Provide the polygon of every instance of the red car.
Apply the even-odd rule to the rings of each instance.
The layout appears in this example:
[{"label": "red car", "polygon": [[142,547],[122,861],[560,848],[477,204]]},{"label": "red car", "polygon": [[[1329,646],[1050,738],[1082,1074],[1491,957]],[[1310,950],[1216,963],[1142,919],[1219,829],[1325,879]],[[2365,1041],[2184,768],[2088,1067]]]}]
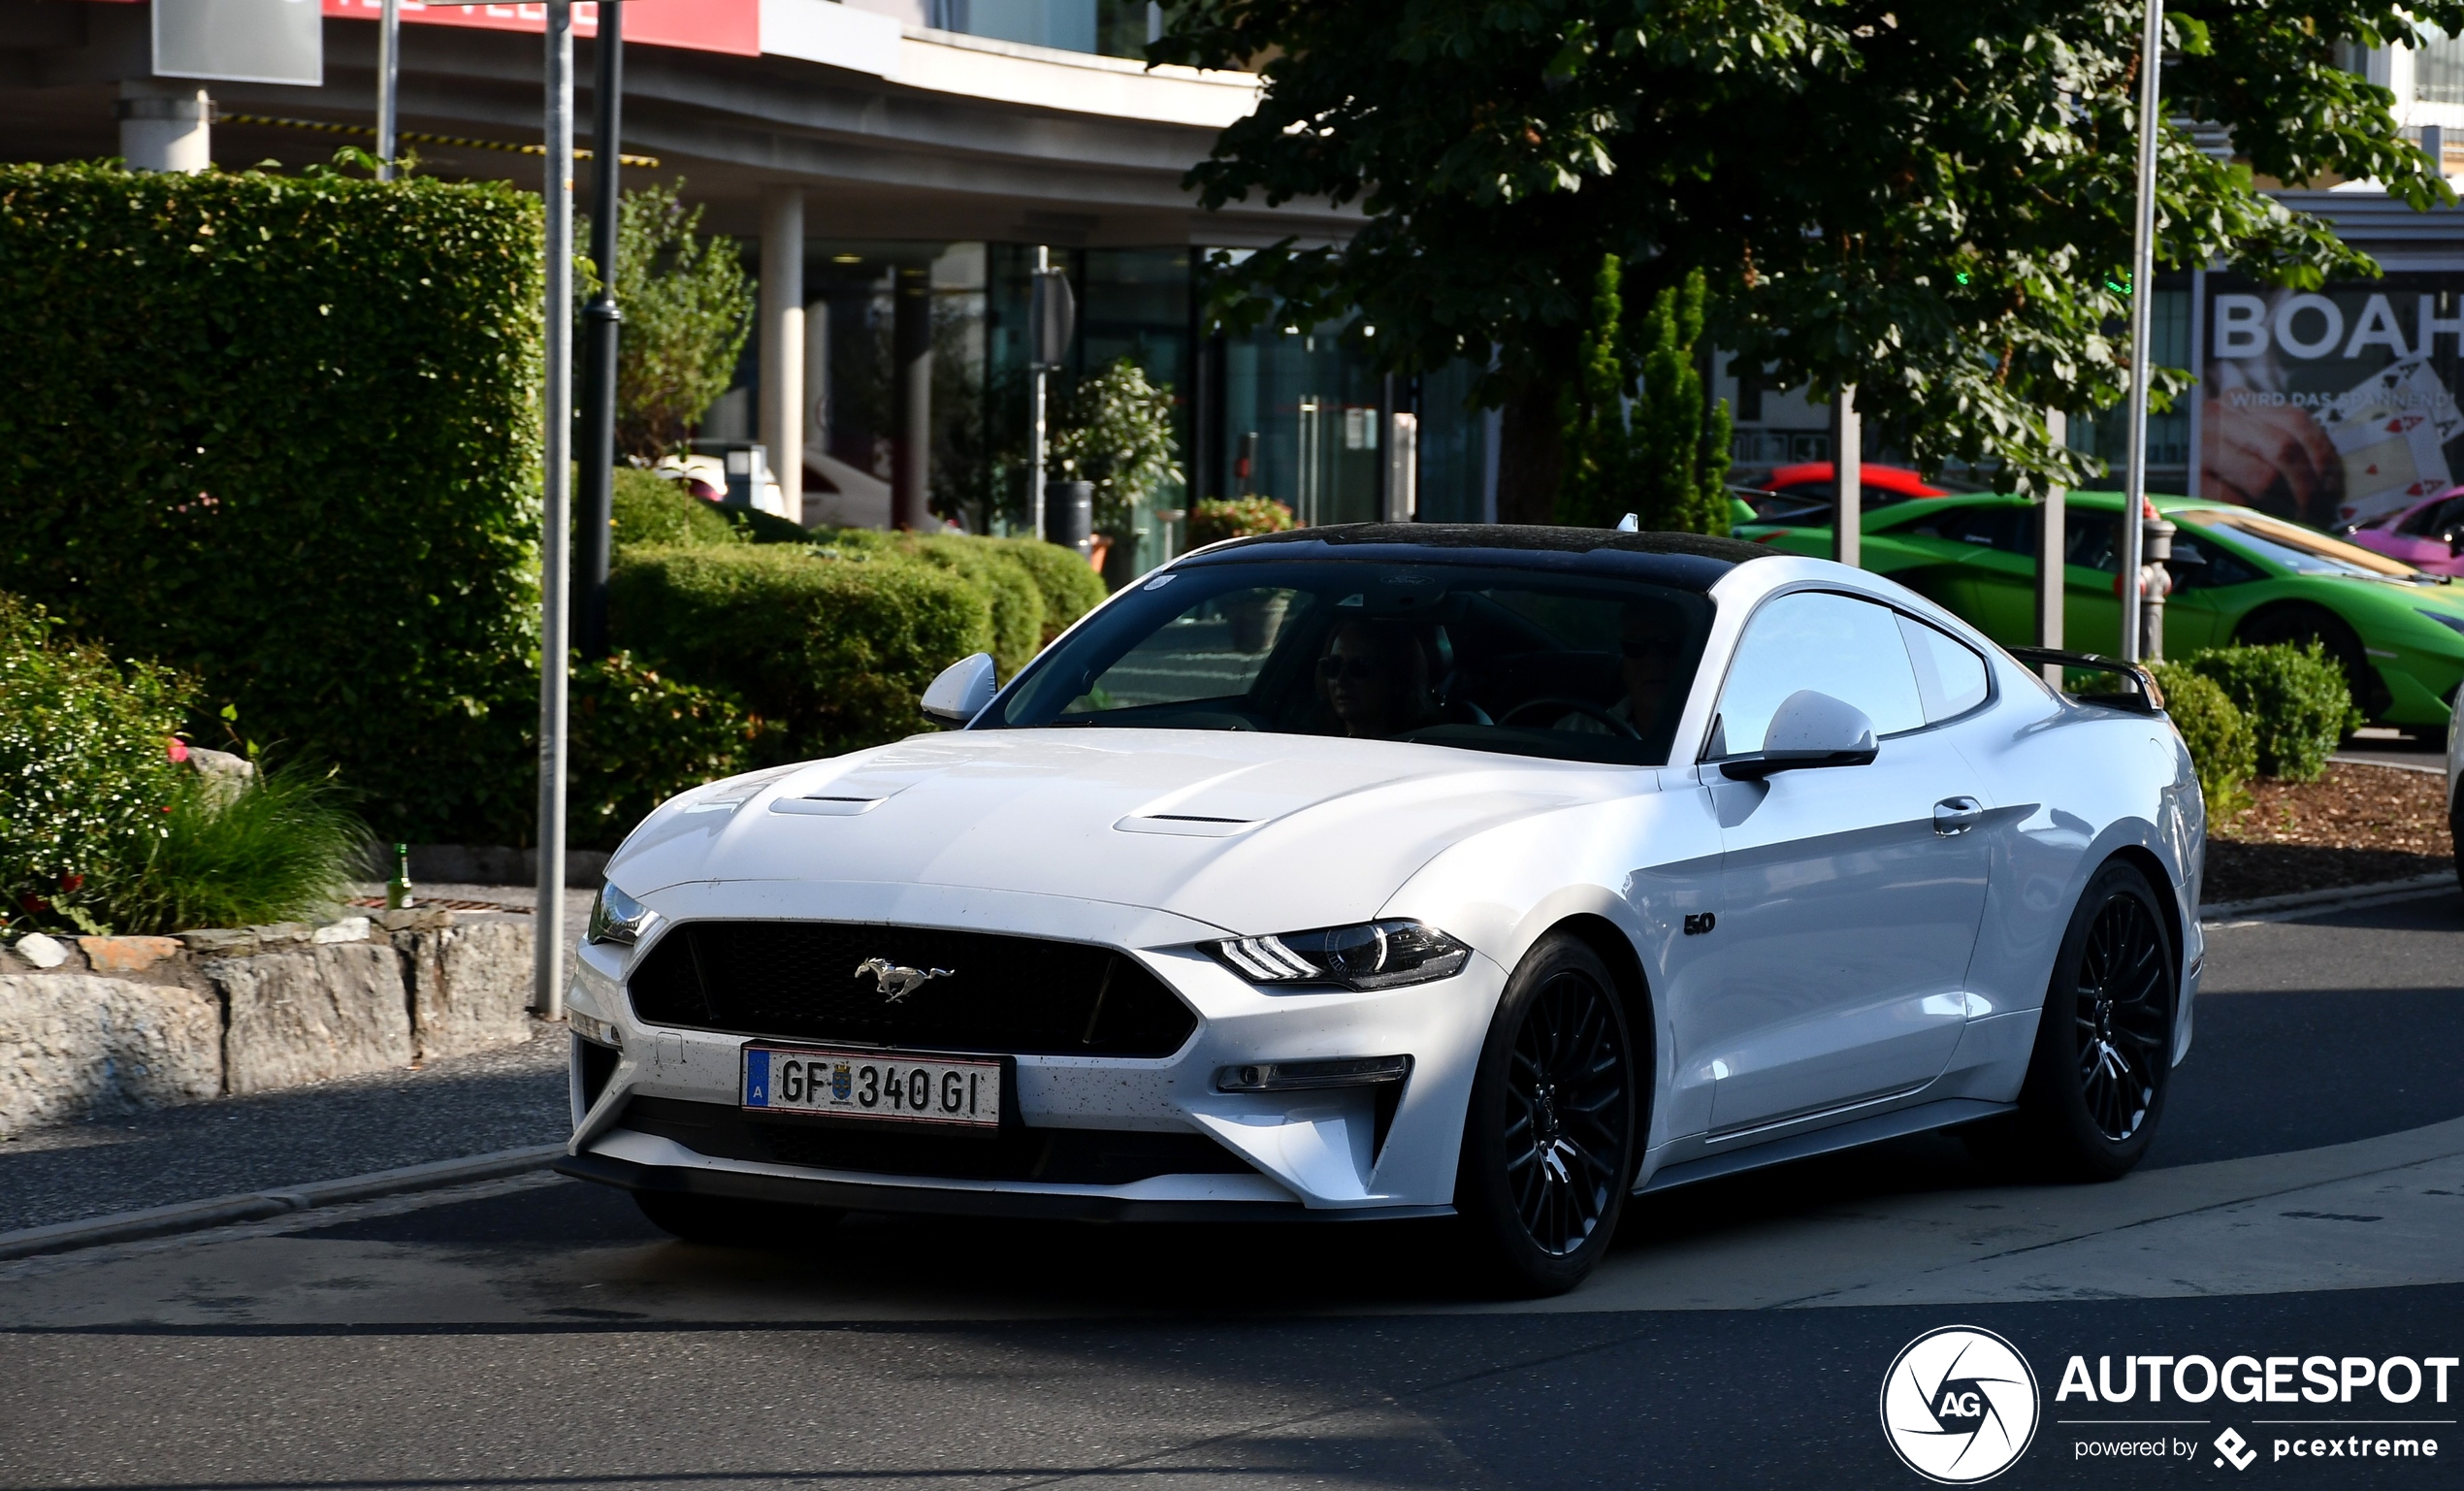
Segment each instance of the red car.
[{"label": "red car", "polygon": [[2344,535],[2351,542],[2434,574],[2464,575],[2464,486],[2455,486],[2405,508],[2375,517],[2351,529]]},{"label": "red car", "polygon": [[[1835,468],[1826,461],[1789,465],[1775,469],[1761,485],[1735,488],[1735,495],[1753,508],[1759,522],[1788,523],[1818,511],[1828,516],[1834,500]],[[1907,469],[1867,464],[1861,467],[1861,503],[1869,509],[1913,499],[1949,496],[1949,492],[1923,482],[1916,471]]]}]

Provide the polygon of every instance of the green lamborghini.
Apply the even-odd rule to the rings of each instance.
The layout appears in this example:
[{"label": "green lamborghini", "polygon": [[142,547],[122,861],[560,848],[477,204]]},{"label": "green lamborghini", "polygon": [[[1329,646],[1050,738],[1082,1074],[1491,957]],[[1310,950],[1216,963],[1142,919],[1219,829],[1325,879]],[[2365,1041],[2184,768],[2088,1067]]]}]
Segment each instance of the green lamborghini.
[{"label": "green lamborghini", "polygon": [[[2444,728],[2464,672],[2464,590],[2382,555],[2253,509],[2214,502],[2157,496],[2150,500],[2176,526],[2164,624],[2164,652],[2178,658],[2210,646],[2320,640],[2352,679],[2355,700],[2375,722],[2402,727]],[[1863,567],[1910,586],[2009,646],[2035,640],[2036,513],[2029,500],[1991,493],[1899,501],[1864,511]],[[2070,494],[2064,546],[2065,647],[2110,653],[2119,637],[2119,493]],[[1737,535],[1817,558],[1831,554],[1828,505],[1771,498],[1757,502],[1755,519],[1738,523]]]}]

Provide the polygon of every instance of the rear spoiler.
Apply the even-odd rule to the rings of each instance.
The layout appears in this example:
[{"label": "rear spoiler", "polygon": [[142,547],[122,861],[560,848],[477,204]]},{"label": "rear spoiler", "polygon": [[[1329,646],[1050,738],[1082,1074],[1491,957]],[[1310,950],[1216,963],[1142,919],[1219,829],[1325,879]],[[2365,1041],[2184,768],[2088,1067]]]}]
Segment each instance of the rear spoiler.
[{"label": "rear spoiler", "polygon": [[2065,688],[2061,692],[2078,701],[2148,715],[2159,714],[2164,708],[2163,695],[2152,672],[2142,664],[2101,655],[2035,647],[2012,647],[2005,650],[2020,663],[2041,669],[2055,668],[2094,672],[2118,677],[2127,685],[2124,692],[2077,694]]}]

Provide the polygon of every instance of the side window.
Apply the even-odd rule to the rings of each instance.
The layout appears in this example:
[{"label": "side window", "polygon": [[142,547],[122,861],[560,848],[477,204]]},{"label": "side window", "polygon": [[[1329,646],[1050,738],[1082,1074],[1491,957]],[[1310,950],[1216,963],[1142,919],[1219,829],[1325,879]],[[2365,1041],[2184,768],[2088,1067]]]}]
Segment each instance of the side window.
[{"label": "side window", "polygon": [[1965,713],[1985,701],[1988,694],[1988,673],[1983,660],[1968,647],[1932,627],[1902,614],[1894,613],[1911,663],[1927,723],[1937,723]]},{"label": "side window", "polygon": [[1878,736],[1912,729],[1927,724],[1925,708],[1896,612],[1878,604],[1832,593],[1802,592],[1782,596],[1762,607],[1748,623],[1724,686],[1712,754],[1736,755],[1760,750],[1772,714],[1789,696],[1808,688],[1854,705],[1870,719]]},{"label": "side window", "polygon": [[1937,531],[1940,536],[2017,555],[2033,555],[2035,548],[2035,512],[2026,508],[1982,506],[1961,509],[1941,519]]},{"label": "side window", "polygon": [[2117,515],[2101,512],[2085,511],[2065,513],[2065,563],[2114,572],[2119,569],[2116,546]]}]

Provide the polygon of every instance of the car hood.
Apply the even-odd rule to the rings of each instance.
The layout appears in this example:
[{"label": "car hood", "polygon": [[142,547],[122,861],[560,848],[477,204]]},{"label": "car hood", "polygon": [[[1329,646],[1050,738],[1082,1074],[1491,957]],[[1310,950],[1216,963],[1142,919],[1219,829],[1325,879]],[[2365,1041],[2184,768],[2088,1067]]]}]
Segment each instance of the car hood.
[{"label": "car hood", "polygon": [[1413,872],[1449,845],[1503,822],[1658,788],[1657,770],[1551,762],[1423,745],[1264,733],[1098,729],[953,731],[708,785],[668,802],[637,828],[609,863],[608,879],[637,897],[685,882],[787,880],[933,885],[1062,895],[1165,910],[1246,935],[1372,918]]}]

